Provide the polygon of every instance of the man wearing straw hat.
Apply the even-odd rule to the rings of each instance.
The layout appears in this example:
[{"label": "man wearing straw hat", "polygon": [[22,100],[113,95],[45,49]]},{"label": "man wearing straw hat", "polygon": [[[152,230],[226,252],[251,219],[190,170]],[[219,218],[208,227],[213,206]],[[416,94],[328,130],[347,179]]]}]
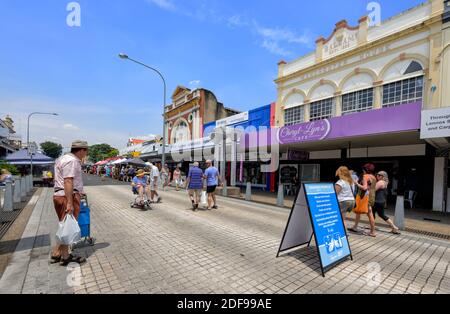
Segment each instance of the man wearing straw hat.
[{"label": "man wearing straw hat", "polygon": [[[55,211],[58,217],[59,221],[63,221],[66,215],[73,215],[77,220],[80,210],[80,203],[81,195],[85,193],[82,178],[82,163],[87,155],[89,146],[86,141],[77,140],[72,143],[71,152],[61,157],[55,162],[54,189],[54,194],[53,198]],[[60,263],[61,266],[66,266],[73,262],[81,264],[86,262],[85,258],[69,254],[69,245],[56,245],[53,250],[51,258],[51,263]]]}]

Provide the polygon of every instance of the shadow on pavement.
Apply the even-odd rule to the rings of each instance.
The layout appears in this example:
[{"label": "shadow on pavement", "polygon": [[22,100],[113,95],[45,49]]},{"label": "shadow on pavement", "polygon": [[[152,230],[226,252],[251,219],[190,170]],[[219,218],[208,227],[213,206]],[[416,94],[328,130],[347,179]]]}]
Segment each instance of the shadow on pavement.
[{"label": "shadow on pavement", "polygon": [[[0,255],[8,254],[13,253],[17,250],[17,251],[21,251],[30,250],[30,249],[51,246],[51,239],[49,233],[44,235],[40,235],[36,237],[30,237],[26,238],[0,242]],[[23,240],[23,246],[17,247],[21,240]]]},{"label": "shadow on pavement", "polygon": [[84,257],[88,258],[93,255],[96,251],[104,249],[109,247],[110,245],[110,243],[103,242],[105,243],[97,243],[93,246],[86,245],[86,246],[77,247],[75,250],[76,252],[81,254],[85,256]]},{"label": "shadow on pavement", "polygon": [[280,258],[292,257],[295,258],[315,272],[320,275],[322,275],[321,269],[320,266],[319,258],[316,247],[303,247],[293,251],[292,251],[284,255],[280,255]]}]

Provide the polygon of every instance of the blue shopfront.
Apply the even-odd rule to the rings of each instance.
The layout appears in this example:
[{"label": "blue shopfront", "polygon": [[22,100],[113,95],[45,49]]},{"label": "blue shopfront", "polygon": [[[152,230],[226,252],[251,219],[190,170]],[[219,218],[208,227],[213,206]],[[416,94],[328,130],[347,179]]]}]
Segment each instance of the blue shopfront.
[{"label": "blue shopfront", "polygon": [[[227,182],[231,182],[238,187],[245,187],[247,182],[252,182],[252,187],[266,191],[274,191],[274,174],[261,172],[261,162],[254,162],[246,161],[247,159],[244,152],[243,154],[238,153],[236,159],[236,164],[233,168],[232,162],[227,162],[226,174]],[[257,131],[261,127],[265,127],[269,129],[274,126],[274,117],[275,103],[269,105],[263,106],[225,119],[212,122],[204,125],[204,136],[207,137],[218,127],[223,126],[234,129],[244,129],[246,133],[251,133]],[[237,173],[233,177],[231,173],[235,168]],[[234,183],[232,177],[236,178]]]}]

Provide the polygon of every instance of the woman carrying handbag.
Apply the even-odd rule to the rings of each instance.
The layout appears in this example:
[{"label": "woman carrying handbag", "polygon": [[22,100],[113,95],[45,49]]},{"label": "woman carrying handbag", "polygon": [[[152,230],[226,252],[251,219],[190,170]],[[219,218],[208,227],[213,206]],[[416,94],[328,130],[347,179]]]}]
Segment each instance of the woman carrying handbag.
[{"label": "woman carrying handbag", "polygon": [[355,182],[356,186],[358,187],[359,191],[356,197],[356,207],[352,210],[356,214],[355,223],[353,227],[347,230],[357,233],[359,233],[358,229],[358,225],[360,220],[361,214],[367,214],[369,220],[370,228],[370,233],[364,233],[364,234],[372,237],[376,237],[375,228],[375,222],[372,211],[372,208],[375,204],[376,183],[376,179],[374,175],[375,170],[375,166],[369,163],[363,166],[363,174],[359,182]]}]

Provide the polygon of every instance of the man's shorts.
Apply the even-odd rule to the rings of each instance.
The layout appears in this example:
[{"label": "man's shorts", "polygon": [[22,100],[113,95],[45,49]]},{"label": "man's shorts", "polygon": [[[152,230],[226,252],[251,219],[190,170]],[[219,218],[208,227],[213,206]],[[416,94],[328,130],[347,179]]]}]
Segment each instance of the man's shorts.
[{"label": "man's shorts", "polygon": [[196,197],[200,197],[202,192],[202,189],[189,189],[189,195],[192,196]]},{"label": "man's shorts", "polygon": [[158,189],[158,182],[156,181],[150,181],[150,190],[156,192]]},{"label": "man's shorts", "polygon": [[207,193],[210,194],[215,192],[217,187],[218,186],[214,185],[212,186],[208,186],[207,189]]},{"label": "man's shorts", "polygon": [[[53,196],[54,207],[58,217],[59,221],[63,221],[66,215],[67,204],[67,200],[65,196]],[[73,213],[75,219],[78,219],[78,217],[80,210],[80,203],[81,195],[77,193],[73,195],[74,212]]]}]

